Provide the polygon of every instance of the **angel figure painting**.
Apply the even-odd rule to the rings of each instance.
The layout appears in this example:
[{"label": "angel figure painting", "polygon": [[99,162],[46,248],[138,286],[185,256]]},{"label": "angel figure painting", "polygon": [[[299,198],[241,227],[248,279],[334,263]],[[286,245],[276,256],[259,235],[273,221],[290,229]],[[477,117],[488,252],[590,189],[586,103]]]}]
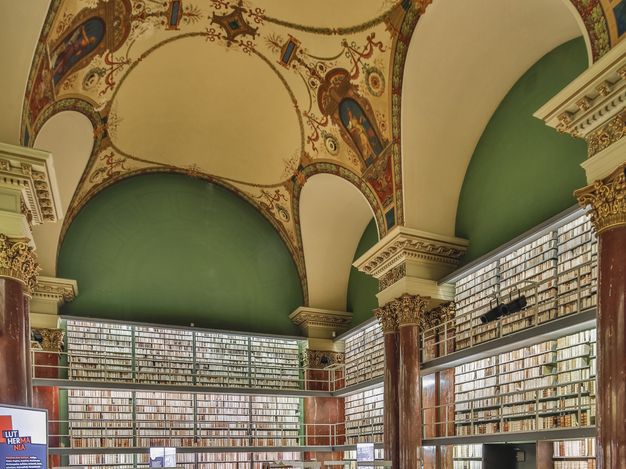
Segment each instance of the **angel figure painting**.
[{"label": "angel figure painting", "polygon": [[50,54],[50,61],[52,72],[52,79],[55,86],[59,84],[64,77],[80,62],[98,47],[104,38],[105,30],[105,23],[100,17],[92,17],[83,22],[63,38]]},{"label": "angel figure painting", "polygon": [[339,109],[341,121],[348,132],[354,144],[358,150],[366,166],[369,167],[383,150],[383,146],[372,124],[359,104],[354,100],[350,98],[344,98],[340,104]]}]

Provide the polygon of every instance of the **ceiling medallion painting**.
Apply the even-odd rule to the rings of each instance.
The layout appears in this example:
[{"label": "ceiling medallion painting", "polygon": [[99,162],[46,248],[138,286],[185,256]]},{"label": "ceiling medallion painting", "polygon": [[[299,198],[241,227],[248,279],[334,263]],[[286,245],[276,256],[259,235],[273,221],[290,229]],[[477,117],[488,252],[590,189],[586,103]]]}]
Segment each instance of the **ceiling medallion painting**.
[{"label": "ceiling medallion painting", "polygon": [[[95,146],[66,216],[64,231],[79,209],[98,191],[130,175],[162,171],[181,172],[223,185],[252,203],[274,224],[292,252],[306,292],[306,280],[299,222],[299,195],[308,178],[317,173],[333,173],[351,182],[365,195],[375,215],[381,236],[403,220],[399,136],[399,96],[404,58],[413,29],[428,2],[413,0],[371,0],[372,20],[353,26],[332,28],[308,26],[280,19],[281,7],[276,0],[165,0],[53,0],[31,70],[23,112],[22,143],[30,145],[46,120],[65,109],[85,113],[94,125]],[[339,5],[350,18],[350,8],[362,8],[361,0]]]}]

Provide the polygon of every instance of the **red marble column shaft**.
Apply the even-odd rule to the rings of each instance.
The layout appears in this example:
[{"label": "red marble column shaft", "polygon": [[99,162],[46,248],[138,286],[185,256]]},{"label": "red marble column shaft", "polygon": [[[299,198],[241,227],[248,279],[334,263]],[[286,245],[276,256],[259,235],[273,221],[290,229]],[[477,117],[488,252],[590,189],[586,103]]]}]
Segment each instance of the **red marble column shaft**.
[{"label": "red marble column shaft", "polygon": [[[343,398],[329,397],[309,397],[304,399],[304,421],[306,425],[306,439],[305,444],[311,446],[330,446],[343,445],[345,441],[345,404]],[[306,373],[306,390],[314,390],[329,391],[329,380],[332,376],[330,371],[319,369],[308,369]],[[344,455],[340,452],[305,452],[305,460],[327,461],[334,460],[342,460]]]},{"label": "red marble column shaft", "polygon": [[[33,389],[33,406],[37,408],[48,409],[49,433],[49,437],[48,441],[50,447],[60,447],[60,440],[58,436],[60,429],[58,422],[59,418],[59,391],[57,387],[45,386],[35,386]],[[58,378],[59,354],[50,352],[41,351],[34,354],[35,366],[35,376],[41,378],[49,378],[54,379]],[[50,467],[60,466],[61,460],[59,455],[49,455],[48,459]]]},{"label": "red marble column shaft", "polygon": [[398,331],[393,332],[385,332],[384,337],[385,360],[384,381],[384,451],[385,459],[391,461],[393,468],[400,468],[400,459],[399,455],[400,451],[399,444],[400,440],[399,427],[400,426],[398,401],[399,395],[399,352]]},{"label": "red marble column shaft", "polygon": [[24,286],[16,280],[8,278],[0,278],[0,384],[0,403],[24,406],[32,406],[32,394],[30,360],[30,331],[27,299],[24,294]]},{"label": "red marble column shaft", "polygon": [[401,324],[399,326],[399,387],[400,451],[400,469],[412,469],[418,467],[418,451],[421,447],[422,433],[421,408],[421,395],[419,352],[418,346],[419,342],[419,326],[414,324]]},{"label": "red marble column shaft", "polygon": [[598,462],[598,469],[626,469],[626,303],[626,226],[605,230],[599,234],[599,296],[597,326],[598,374],[597,378],[598,392],[597,400]]}]

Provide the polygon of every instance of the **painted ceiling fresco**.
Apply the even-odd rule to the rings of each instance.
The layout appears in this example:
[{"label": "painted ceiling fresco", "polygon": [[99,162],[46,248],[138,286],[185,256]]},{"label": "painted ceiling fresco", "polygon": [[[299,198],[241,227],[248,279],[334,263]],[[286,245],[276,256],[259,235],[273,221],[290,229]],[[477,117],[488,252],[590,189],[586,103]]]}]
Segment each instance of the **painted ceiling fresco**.
[{"label": "painted ceiling fresco", "polygon": [[403,220],[399,140],[399,93],[404,56],[414,27],[427,2],[387,0],[347,2],[343,8],[354,8],[359,13],[342,17],[362,19],[361,24],[315,27],[296,23],[315,16],[317,9],[287,8],[277,0],[258,0],[254,3],[237,0],[53,0],[33,64],[27,90],[22,127],[22,142],[28,146],[46,121],[59,111],[72,110],[86,114],[94,125],[94,149],[66,217],[65,230],[77,212],[97,192],[118,180],[140,173],[163,171],[181,172],[222,184],[255,205],[275,225],[293,254],[306,291],[306,279],[299,224],[299,194],[308,177],[318,173],[333,173],[352,182],[366,197],[373,210],[381,236]]},{"label": "painted ceiling fresco", "polygon": [[[312,2],[273,0],[52,0],[31,70],[24,105],[21,143],[30,146],[45,122],[58,112],[72,110],[85,114],[94,126],[94,148],[64,221],[64,232],[78,211],[97,192],[123,178],[146,172],[174,171],[203,178],[227,187],[257,207],[275,225],[294,257],[306,295],[306,276],[299,220],[299,195],[308,178],[317,173],[333,173],[353,183],[365,196],[374,212],[380,237],[403,220],[400,148],[400,94],[405,56],[413,30],[431,0],[323,0]],[[572,0],[588,28],[595,59],[605,53],[621,36],[624,25],[621,0]]]}]

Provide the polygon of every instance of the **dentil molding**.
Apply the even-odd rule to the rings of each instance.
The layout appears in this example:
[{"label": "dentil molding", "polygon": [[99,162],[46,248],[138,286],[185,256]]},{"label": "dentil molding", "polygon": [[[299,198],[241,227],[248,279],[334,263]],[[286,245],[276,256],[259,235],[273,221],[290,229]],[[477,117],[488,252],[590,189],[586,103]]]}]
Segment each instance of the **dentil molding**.
[{"label": "dentil molding", "polygon": [[352,313],[307,307],[302,306],[296,309],[289,317],[294,324],[299,327],[306,336],[312,338],[324,338],[329,339],[341,334],[350,328],[352,317]]},{"label": "dentil molding", "polygon": [[55,222],[63,217],[61,202],[53,165],[52,155],[50,153],[30,148],[0,143],[0,185],[21,191],[22,197],[22,210],[33,226],[46,222]]}]

